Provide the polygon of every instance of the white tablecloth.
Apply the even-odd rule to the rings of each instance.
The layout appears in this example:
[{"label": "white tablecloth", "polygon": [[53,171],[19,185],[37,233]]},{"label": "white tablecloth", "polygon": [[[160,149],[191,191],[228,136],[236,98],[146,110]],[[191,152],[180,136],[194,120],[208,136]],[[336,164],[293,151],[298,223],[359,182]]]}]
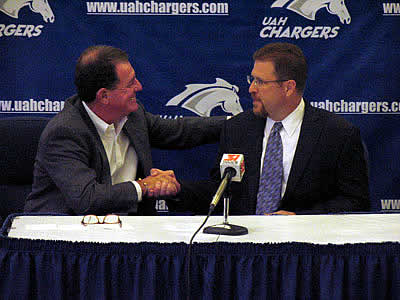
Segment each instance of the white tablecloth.
[{"label": "white tablecloth", "polygon": [[[235,242],[269,243],[300,242],[319,244],[334,244],[380,242],[400,242],[400,214],[347,214],[343,215],[307,215],[285,216],[231,216],[228,223],[247,227],[249,234],[241,236],[232,236],[205,234],[200,230],[193,242],[214,242],[218,241]],[[99,224],[86,226],[81,225],[82,216],[17,216],[13,221],[8,236],[12,238],[17,238],[107,243],[112,242],[127,242],[131,243],[144,242],[182,242],[189,243],[191,237],[204,220],[206,216],[121,216],[122,227],[116,224],[108,225]],[[205,226],[223,223],[223,216],[211,216]]]}]

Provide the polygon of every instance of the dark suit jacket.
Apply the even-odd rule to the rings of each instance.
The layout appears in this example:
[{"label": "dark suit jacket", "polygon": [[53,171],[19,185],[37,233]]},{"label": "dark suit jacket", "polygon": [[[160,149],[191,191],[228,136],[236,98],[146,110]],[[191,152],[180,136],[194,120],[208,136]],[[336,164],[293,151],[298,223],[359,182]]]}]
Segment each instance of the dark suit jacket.
[{"label": "dark suit jacket", "polygon": [[[125,212],[141,214],[154,214],[154,201],[142,200],[138,206],[136,189],[132,183],[126,182],[112,185],[109,165],[106,154],[101,140],[81,101],[76,95],[67,100],[64,109],[51,120],[45,129],[40,140],[34,168],[34,180],[31,193],[26,200],[25,212],[53,212],[71,214],[104,214],[114,212]],[[166,149],[181,149],[218,141],[221,127],[225,117],[213,117],[209,118],[191,117],[174,120],[166,120],[145,111],[143,107],[139,102],[139,109],[135,112],[130,114],[123,130],[134,147],[139,161],[137,177],[144,177],[149,175],[152,167],[151,147]]]},{"label": "dark suit jacket", "polygon": [[[300,213],[323,213],[369,210],[369,195],[367,165],[359,130],[341,117],[327,111],[315,108],[306,103],[304,117],[298,142],[285,193],[278,210],[284,210]],[[211,173],[213,181],[190,185],[186,185],[183,192],[187,200],[183,209],[191,209],[197,213],[206,213],[220,178],[219,164],[223,153],[233,153],[244,154],[245,166],[245,173],[242,182],[238,183],[232,182],[232,199],[230,205],[230,214],[255,214],[257,193],[259,184],[260,170],[260,164],[265,123],[265,119],[255,116],[252,111],[246,111],[232,118],[226,122],[222,130],[218,155],[215,166]],[[219,206],[220,212],[223,205],[221,202]]]}]

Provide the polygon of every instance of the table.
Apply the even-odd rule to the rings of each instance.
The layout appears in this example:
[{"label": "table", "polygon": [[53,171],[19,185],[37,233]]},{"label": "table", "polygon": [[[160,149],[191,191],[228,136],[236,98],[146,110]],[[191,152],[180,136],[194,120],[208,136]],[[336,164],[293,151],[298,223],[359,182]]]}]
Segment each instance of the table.
[{"label": "table", "polygon": [[[275,216],[233,216],[229,218],[229,223],[245,226],[250,230],[247,236],[221,236],[199,233],[192,248],[190,299],[400,299],[400,214],[350,214],[346,215]],[[121,217],[122,229],[117,225],[92,225],[84,227],[80,223],[82,217],[52,216],[19,216],[14,219],[7,235],[3,225],[3,236],[0,240],[0,294],[2,299],[186,299],[186,265],[189,238],[203,221],[204,216]],[[215,216],[210,218],[206,225],[222,223],[222,217]]]}]

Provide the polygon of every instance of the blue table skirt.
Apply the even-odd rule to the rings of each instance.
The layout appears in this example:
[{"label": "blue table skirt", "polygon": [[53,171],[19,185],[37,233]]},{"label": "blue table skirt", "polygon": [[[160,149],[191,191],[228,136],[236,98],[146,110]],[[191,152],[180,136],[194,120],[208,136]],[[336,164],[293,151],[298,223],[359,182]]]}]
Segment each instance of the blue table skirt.
[{"label": "blue table skirt", "polygon": [[[195,243],[192,248],[190,286],[190,299],[400,299],[400,243],[391,243],[332,245],[316,245],[301,243],[263,244],[239,243]],[[188,245],[183,243],[140,243],[136,244],[118,243],[106,244],[16,239],[1,237],[0,242],[0,299],[186,299],[188,292],[186,284],[186,265]]]}]

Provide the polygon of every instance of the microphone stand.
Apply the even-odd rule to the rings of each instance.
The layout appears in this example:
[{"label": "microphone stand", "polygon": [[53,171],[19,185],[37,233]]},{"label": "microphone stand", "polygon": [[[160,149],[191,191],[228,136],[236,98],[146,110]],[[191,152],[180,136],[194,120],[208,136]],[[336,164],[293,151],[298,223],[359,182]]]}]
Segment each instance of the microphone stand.
[{"label": "microphone stand", "polygon": [[237,225],[229,224],[228,220],[229,212],[229,205],[231,197],[230,181],[229,181],[223,195],[224,201],[224,222],[221,224],[214,225],[204,228],[203,233],[211,234],[226,235],[236,236],[240,235],[244,235],[248,234],[248,229],[245,227]]}]

